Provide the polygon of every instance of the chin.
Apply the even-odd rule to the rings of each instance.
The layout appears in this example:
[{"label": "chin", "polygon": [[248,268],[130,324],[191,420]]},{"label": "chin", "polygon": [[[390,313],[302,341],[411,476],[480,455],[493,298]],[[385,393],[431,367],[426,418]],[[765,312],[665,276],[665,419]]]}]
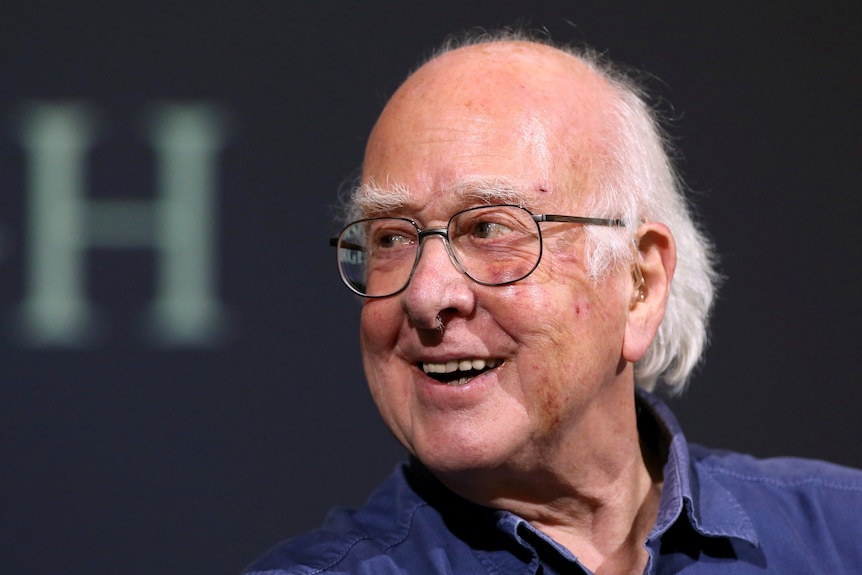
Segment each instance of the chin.
[{"label": "chin", "polygon": [[409,449],[423,464],[438,475],[474,473],[498,468],[511,458],[511,454],[500,445],[494,445],[487,441],[477,441],[476,437],[466,438],[461,434],[442,434],[429,443],[422,442],[414,443]]}]

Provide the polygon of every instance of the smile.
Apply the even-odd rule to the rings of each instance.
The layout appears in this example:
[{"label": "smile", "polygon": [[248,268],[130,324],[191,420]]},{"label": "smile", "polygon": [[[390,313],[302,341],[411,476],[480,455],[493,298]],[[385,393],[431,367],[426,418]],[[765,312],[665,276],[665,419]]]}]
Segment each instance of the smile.
[{"label": "smile", "polygon": [[503,360],[493,359],[466,359],[454,360],[443,363],[422,362],[421,367],[426,374],[440,382],[448,385],[457,386],[464,385],[472,379],[488,370],[495,368],[501,364]]}]

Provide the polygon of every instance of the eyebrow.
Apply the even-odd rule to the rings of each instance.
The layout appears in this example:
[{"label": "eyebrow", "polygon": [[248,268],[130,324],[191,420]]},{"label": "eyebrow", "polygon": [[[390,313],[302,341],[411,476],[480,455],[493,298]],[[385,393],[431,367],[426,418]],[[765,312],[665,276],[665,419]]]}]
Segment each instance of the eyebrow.
[{"label": "eyebrow", "polygon": [[378,185],[372,180],[359,186],[353,191],[352,198],[353,202],[359,213],[365,215],[383,214],[390,213],[402,208],[410,202],[410,196],[408,188],[400,184],[395,184],[384,187]]},{"label": "eyebrow", "polygon": [[470,200],[474,202],[481,202],[487,204],[511,204],[523,207],[527,205],[526,194],[511,183],[502,179],[468,179],[457,182],[451,188],[451,192],[464,200]]},{"label": "eyebrow", "polygon": [[[439,193],[455,196],[459,202],[466,205],[481,204],[489,205],[500,204],[510,204],[524,207],[528,205],[526,194],[507,180],[501,179],[467,178],[454,183],[439,191]],[[387,214],[412,207],[413,201],[408,187],[398,183],[392,183],[384,188],[371,181],[361,185],[355,190],[353,198],[361,213],[366,215]]]}]

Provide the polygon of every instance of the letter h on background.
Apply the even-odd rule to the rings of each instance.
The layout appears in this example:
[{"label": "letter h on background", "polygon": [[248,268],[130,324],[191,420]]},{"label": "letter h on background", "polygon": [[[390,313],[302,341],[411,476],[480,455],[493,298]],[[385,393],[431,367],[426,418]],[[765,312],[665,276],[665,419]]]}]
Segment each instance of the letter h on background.
[{"label": "letter h on background", "polygon": [[214,343],[224,331],[226,314],[216,291],[215,227],[217,214],[215,156],[224,142],[224,116],[217,108],[203,104],[165,104],[154,107],[147,116],[147,134],[156,156],[158,194],[154,200],[87,199],[85,166],[88,153],[94,141],[96,124],[93,112],[83,104],[33,104],[23,118],[23,140],[28,159],[26,286],[19,319],[23,337],[28,346],[84,346],[95,337],[97,324],[94,306],[86,297],[85,251],[89,248],[152,248],[158,252],[155,297],[145,315],[148,335],[159,345],[205,345]]}]

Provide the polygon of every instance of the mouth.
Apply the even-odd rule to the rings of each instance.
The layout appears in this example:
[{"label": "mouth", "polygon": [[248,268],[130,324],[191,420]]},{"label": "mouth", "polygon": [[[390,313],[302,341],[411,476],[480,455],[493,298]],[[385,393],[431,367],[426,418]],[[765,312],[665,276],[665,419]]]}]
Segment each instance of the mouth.
[{"label": "mouth", "polygon": [[466,384],[474,378],[501,365],[503,360],[493,359],[463,358],[459,360],[454,360],[443,363],[425,362],[420,362],[419,367],[430,377],[441,383],[452,386],[461,386]]}]

